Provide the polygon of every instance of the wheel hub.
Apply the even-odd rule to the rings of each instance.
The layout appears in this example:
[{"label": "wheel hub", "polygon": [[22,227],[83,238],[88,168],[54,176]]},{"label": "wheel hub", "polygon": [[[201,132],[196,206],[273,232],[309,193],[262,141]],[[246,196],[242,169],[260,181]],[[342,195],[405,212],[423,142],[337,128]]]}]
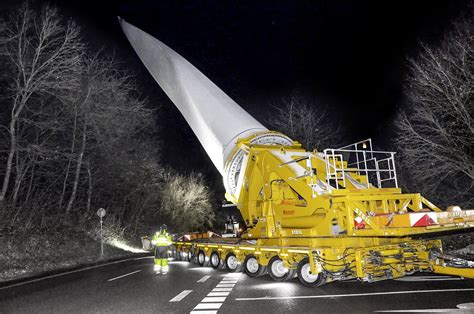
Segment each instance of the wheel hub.
[{"label": "wheel hub", "polygon": [[258,271],[259,267],[258,261],[253,257],[247,260],[247,270],[251,273],[256,273]]},{"label": "wheel hub", "polygon": [[310,268],[310,264],[308,263],[304,265],[303,266],[301,270],[301,275],[306,282],[311,283],[315,282],[318,278],[319,275],[317,274],[315,275],[311,273]]},{"label": "wheel hub", "polygon": [[286,275],[288,272],[288,270],[284,265],[283,261],[279,260],[272,262],[271,269],[273,274],[278,277],[282,277]]},{"label": "wheel hub", "polygon": [[227,260],[228,267],[231,269],[236,269],[238,265],[238,262],[235,256],[230,256]]}]

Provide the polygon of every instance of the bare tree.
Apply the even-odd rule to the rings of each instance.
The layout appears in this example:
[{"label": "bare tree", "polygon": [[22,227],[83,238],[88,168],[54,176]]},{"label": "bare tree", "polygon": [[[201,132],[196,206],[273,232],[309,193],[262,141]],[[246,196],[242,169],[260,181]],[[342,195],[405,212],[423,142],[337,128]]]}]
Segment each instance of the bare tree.
[{"label": "bare tree", "polygon": [[160,192],[162,201],[161,206],[161,213],[169,219],[170,223],[173,227],[173,230],[178,232],[203,230],[207,227],[212,227],[215,215],[210,200],[210,193],[201,176],[197,174],[193,173],[188,176],[168,173],[165,179],[165,183],[163,188]]},{"label": "bare tree", "polygon": [[279,131],[293,139],[299,141],[307,149],[317,149],[322,150],[329,147],[334,147],[341,143],[341,128],[337,121],[328,114],[326,109],[318,107],[311,102],[307,97],[299,94],[294,94],[286,98],[282,98],[280,102],[274,105],[275,112],[268,120],[268,126],[274,130]]},{"label": "bare tree", "polygon": [[466,206],[472,206],[474,199],[474,125],[473,121],[474,107],[473,93],[474,83],[474,36],[472,20],[461,19],[455,23],[453,29],[446,34],[438,47],[432,47],[422,44],[419,57],[409,60],[410,70],[405,88],[407,104],[400,113],[396,122],[398,133],[395,143],[402,156],[401,161],[404,168],[404,183],[410,187],[415,187],[445,205],[455,202],[459,202]]},{"label": "bare tree", "polygon": [[[84,174],[89,184],[88,193],[90,198],[93,191],[90,167],[90,157],[88,160],[89,168],[83,168],[85,155],[88,151],[105,151],[107,147],[114,145],[119,141],[123,143],[145,128],[150,127],[152,110],[145,108],[145,101],[139,99],[135,93],[136,87],[127,71],[119,70],[120,64],[112,58],[104,58],[98,54],[86,62],[86,68],[84,75],[81,99],[71,107],[72,111],[70,115],[73,119],[73,125],[71,147],[71,157],[76,162],[71,194],[66,209],[66,213],[71,210],[75,201],[82,171],[86,170],[88,174]],[[72,160],[70,159],[67,166],[63,186],[62,201]],[[79,143],[77,151],[75,151],[76,135]]]},{"label": "bare tree", "polygon": [[2,54],[11,69],[12,75],[9,89],[11,97],[11,116],[8,129],[10,143],[2,186],[0,193],[0,202],[4,201],[9,187],[14,158],[18,151],[18,131],[21,126],[21,117],[26,107],[35,105],[34,96],[38,94],[60,96],[65,93],[70,93],[76,90],[79,82],[76,73],[81,63],[84,47],[80,39],[79,28],[71,21],[64,23],[56,9],[48,6],[44,7],[39,15],[35,14],[25,3],[10,19],[5,25],[0,36],[0,43],[3,47]]}]

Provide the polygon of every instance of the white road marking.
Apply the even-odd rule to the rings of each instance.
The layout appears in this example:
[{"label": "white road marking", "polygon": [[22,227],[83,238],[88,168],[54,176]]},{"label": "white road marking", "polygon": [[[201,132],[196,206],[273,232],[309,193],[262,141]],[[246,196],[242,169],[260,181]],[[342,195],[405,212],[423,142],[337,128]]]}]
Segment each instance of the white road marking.
[{"label": "white road marking", "polygon": [[185,298],[186,296],[190,294],[193,290],[183,290],[183,291],[169,301],[170,302],[178,302]]},{"label": "white road marking", "polygon": [[455,309],[417,309],[413,310],[388,310],[376,311],[374,312],[383,313],[457,313],[455,312],[462,313],[466,313],[466,311],[465,310]]},{"label": "white road marking", "polygon": [[[196,306],[191,313],[198,313],[203,314],[203,311],[198,310],[218,310],[222,305],[225,301],[227,297],[230,293],[238,280],[234,274],[232,279],[228,278],[224,278],[206,297],[202,299],[201,303]],[[237,275],[240,276],[240,274]]]},{"label": "white road marking", "polygon": [[137,260],[148,259],[152,259],[155,257],[153,256],[147,256],[143,257],[135,258],[132,260]]},{"label": "white road marking", "polygon": [[298,296],[291,296],[273,297],[265,296],[267,297],[245,298],[236,298],[237,301],[269,300],[290,299],[301,299],[324,298],[352,297],[374,296],[381,295],[413,294],[420,293],[429,293],[452,292],[457,292],[474,291],[474,288],[467,288],[465,289],[448,289],[426,290],[397,291],[379,292],[367,293],[349,294],[327,295],[320,295]]},{"label": "white road marking", "polygon": [[221,297],[205,297],[201,302],[201,303],[212,302],[224,302],[226,298],[225,296]]},{"label": "white road marking", "polygon": [[80,269],[78,269],[58,274],[48,276],[31,280],[3,287],[0,287],[0,291],[1,290],[14,287],[23,285],[48,279],[62,276],[70,274],[84,271],[88,270],[107,266],[132,260],[141,259],[143,258],[129,258],[127,259],[121,260],[107,263],[99,265],[92,266]]},{"label": "white road marking", "polygon": [[139,270],[129,273],[113,278],[109,279],[108,281],[110,282],[124,277],[137,273],[142,271],[143,270]]},{"label": "white road marking", "polygon": [[232,288],[215,288],[211,291],[214,292],[228,292],[232,291]]},{"label": "white road marking", "polygon": [[191,311],[190,314],[216,314],[217,312],[218,311],[206,310],[198,310],[196,311]]},{"label": "white road marking", "polygon": [[227,296],[231,293],[229,292],[211,292],[206,296],[210,297],[223,296]]},{"label": "white road marking", "polygon": [[448,309],[426,309],[404,310],[383,310],[377,311],[375,312],[397,313],[397,312],[402,313],[473,313],[474,311],[474,303],[465,303],[461,304],[458,304],[456,309],[452,308]]},{"label": "white road marking", "polygon": [[224,276],[225,277],[235,277],[239,278],[241,274],[242,273],[229,273]]},{"label": "white road marking", "polygon": [[457,305],[457,308],[462,309],[473,309],[474,311],[474,302],[471,302],[467,303],[462,303]]},{"label": "white road marking", "polygon": [[210,276],[205,276],[203,277],[196,282],[201,283],[206,281],[210,278],[212,277]]},{"label": "white road marking", "polygon": [[215,309],[215,310],[219,309],[222,305],[222,303],[201,303],[197,305],[193,310],[206,309]]}]

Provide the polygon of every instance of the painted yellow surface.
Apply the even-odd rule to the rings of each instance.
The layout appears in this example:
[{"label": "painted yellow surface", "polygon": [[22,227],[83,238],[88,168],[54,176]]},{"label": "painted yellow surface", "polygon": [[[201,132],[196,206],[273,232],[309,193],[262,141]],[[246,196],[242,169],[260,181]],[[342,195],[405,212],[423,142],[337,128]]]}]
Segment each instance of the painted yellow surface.
[{"label": "painted yellow surface", "polygon": [[[369,282],[400,277],[419,271],[430,271],[455,274],[473,279],[472,269],[464,269],[436,266],[433,260],[443,263],[441,240],[414,239],[415,235],[429,234],[431,239],[438,232],[452,230],[462,230],[474,227],[474,210],[443,211],[418,193],[403,193],[398,187],[382,188],[371,186],[367,174],[357,169],[348,167],[342,157],[328,159],[316,152],[307,152],[297,143],[293,146],[250,145],[250,138],[238,141],[237,148],[246,151],[242,184],[239,195],[226,195],[227,199],[238,207],[247,227],[242,236],[243,241],[253,241],[247,245],[222,243],[212,247],[208,244],[176,243],[178,250],[185,252],[198,252],[201,246],[206,246],[205,254],[209,256],[215,251],[223,261],[230,252],[242,263],[249,254],[254,255],[262,266],[266,266],[272,257],[277,256],[283,260],[286,267],[293,269],[305,258],[309,258],[312,273],[326,273],[327,281],[354,278]],[[342,175],[332,179],[338,187],[331,187],[327,175],[328,162],[343,170]]]}]

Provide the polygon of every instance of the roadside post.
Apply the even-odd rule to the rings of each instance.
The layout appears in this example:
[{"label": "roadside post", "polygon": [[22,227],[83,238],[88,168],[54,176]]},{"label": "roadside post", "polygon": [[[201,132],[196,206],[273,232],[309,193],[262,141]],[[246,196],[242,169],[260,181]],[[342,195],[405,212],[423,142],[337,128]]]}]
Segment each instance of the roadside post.
[{"label": "roadside post", "polygon": [[103,218],[106,214],[106,212],[104,208],[99,208],[97,212],[97,214],[100,218],[100,229],[101,247],[101,256],[102,258],[104,253],[103,250]]}]

